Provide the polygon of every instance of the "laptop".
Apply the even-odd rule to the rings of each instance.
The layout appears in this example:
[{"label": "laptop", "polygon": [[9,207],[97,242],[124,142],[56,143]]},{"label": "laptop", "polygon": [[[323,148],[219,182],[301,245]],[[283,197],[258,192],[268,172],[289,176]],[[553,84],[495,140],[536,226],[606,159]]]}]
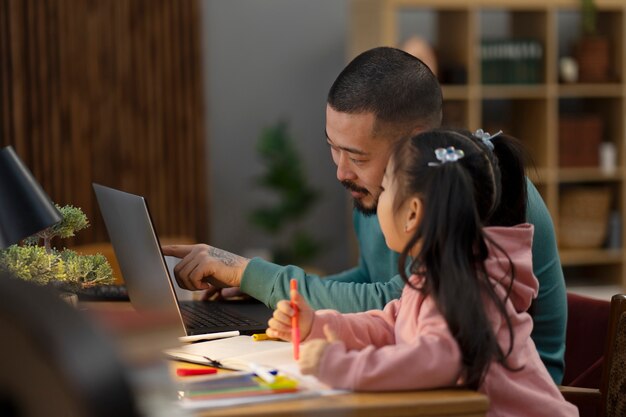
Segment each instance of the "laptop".
[{"label": "laptop", "polygon": [[148,207],[147,202],[143,197],[93,183],[95,193],[127,290],[132,306],[139,311],[159,311],[178,316],[181,326],[179,336],[187,337],[188,341],[203,339],[206,334],[208,339],[213,335],[237,331],[241,334],[263,333],[267,327],[267,322],[274,311],[256,300],[234,301],[215,301],[183,300],[177,295],[176,282],[168,269]]}]

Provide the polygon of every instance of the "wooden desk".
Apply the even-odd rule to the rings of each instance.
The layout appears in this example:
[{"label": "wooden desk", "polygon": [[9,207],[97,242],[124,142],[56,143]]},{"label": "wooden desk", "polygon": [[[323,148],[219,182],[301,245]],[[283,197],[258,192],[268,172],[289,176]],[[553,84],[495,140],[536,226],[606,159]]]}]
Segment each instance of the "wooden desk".
[{"label": "wooden desk", "polygon": [[[435,390],[407,392],[353,393],[340,395],[264,403],[198,411],[195,415],[199,417],[233,417],[237,416],[258,417],[324,417],[329,416],[382,417],[420,417],[443,416],[474,417],[485,416],[488,408],[488,401],[486,396],[476,392],[465,390],[446,389],[448,390]],[[124,311],[133,310],[129,303],[104,303],[93,302],[89,303],[81,303],[82,307],[94,311]]]},{"label": "wooden desk", "polygon": [[284,401],[201,411],[195,415],[203,417],[233,417],[237,416],[256,417],[324,417],[336,416],[373,417],[423,417],[446,416],[469,417],[485,416],[488,408],[488,401],[486,396],[476,392],[464,390],[430,390],[428,391],[373,393],[354,393],[334,396],[320,397],[290,401]]}]

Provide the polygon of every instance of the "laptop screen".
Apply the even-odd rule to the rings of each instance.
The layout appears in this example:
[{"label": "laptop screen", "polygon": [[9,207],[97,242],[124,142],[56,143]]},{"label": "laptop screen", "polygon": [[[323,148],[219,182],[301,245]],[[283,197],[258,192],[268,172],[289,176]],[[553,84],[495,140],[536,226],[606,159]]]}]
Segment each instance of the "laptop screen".
[{"label": "laptop screen", "polygon": [[151,219],[146,200],[142,197],[93,183],[93,186],[108,233],[121,269],[131,302],[137,310],[159,311],[178,316],[181,321],[181,334],[185,334],[181,316],[175,293],[161,249],[157,234]]}]

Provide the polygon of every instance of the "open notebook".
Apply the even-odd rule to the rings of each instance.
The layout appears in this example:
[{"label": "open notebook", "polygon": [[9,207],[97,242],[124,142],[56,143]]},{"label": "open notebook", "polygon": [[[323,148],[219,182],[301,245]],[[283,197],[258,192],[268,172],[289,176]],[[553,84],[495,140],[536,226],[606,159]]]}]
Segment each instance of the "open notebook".
[{"label": "open notebook", "polygon": [[[191,409],[209,408],[265,401],[272,401],[323,395],[331,395],[344,392],[337,390],[333,390],[320,382],[315,377],[302,375],[299,370],[297,362],[293,358],[293,348],[291,343],[271,340],[261,341],[254,341],[251,336],[238,336],[229,338],[192,344],[166,350],[165,354],[171,358],[200,364],[211,365],[216,361],[226,368],[249,372],[253,372],[258,368],[278,370],[278,374],[296,380],[298,384],[298,390],[293,392],[262,396],[246,395],[229,398],[218,398],[208,395],[204,401],[202,396],[197,396],[195,400],[181,397],[183,407]],[[204,379],[208,381],[215,379],[210,376]]]}]

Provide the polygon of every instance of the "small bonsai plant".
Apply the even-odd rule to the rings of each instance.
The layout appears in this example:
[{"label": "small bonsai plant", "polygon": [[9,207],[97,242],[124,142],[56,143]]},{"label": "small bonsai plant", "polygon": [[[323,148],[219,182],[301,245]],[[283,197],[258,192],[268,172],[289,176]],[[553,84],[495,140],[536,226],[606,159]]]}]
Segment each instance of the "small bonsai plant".
[{"label": "small bonsai plant", "polygon": [[[90,255],[82,255],[68,249],[58,250],[52,247],[51,242],[54,237],[65,238],[73,236],[77,232],[89,226],[87,218],[81,209],[69,205],[62,207],[56,205],[63,218],[60,222],[24,240],[24,246],[14,245],[0,251],[0,270],[5,270],[22,279],[43,285],[51,285],[58,286],[71,291],[102,284],[112,284],[114,279],[111,267],[106,258],[102,254]],[[43,246],[38,245],[43,241]]]},{"label": "small bonsai plant", "polygon": [[271,235],[279,238],[288,234],[287,245],[275,245],[272,249],[273,261],[280,264],[300,264],[309,262],[319,254],[322,246],[310,234],[300,228],[298,223],[311,209],[319,196],[319,192],[310,186],[303,170],[303,165],[293,143],[293,139],[289,136],[286,122],[282,122],[264,129],[257,144],[257,150],[266,168],[265,173],[257,179],[258,184],[272,192],[276,195],[277,201],[274,205],[261,207],[253,210],[250,216],[251,223]]}]

